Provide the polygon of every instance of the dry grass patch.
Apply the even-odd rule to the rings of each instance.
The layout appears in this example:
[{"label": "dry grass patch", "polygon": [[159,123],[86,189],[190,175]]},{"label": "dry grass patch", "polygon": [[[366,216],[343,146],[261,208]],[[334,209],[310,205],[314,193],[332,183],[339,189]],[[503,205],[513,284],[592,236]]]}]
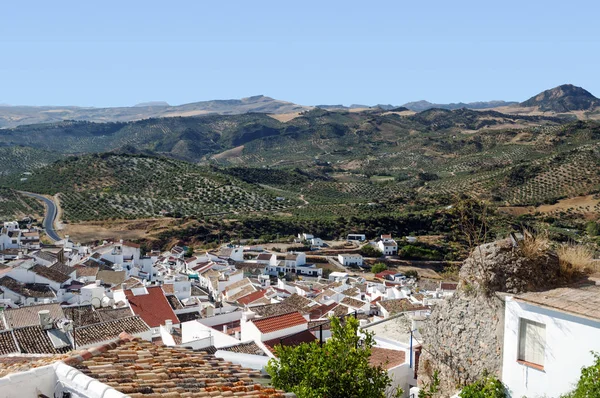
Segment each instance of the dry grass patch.
[{"label": "dry grass patch", "polygon": [[566,244],[562,244],[557,251],[561,272],[566,277],[570,278],[578,274],[588,274],[598,270],[596,265],[593,260],[594,254],[593,250],[586,246],[582,245]]},{"label": "dry grass patch", "polygon": [[526,230],[523,232],[524,238],[520,243],[520,247],[522,254],[526,257],[530,259],[534,259],[539,257],[544,254],[549,250],[550,246],[550,241],[548,237],[547,232],[537,234],[533,234]]}]

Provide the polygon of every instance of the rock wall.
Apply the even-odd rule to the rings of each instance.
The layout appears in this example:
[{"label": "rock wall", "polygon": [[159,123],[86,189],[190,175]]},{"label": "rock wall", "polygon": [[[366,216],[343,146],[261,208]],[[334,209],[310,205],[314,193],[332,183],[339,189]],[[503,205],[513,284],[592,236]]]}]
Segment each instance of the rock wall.
[{"label": "rock wall", "polygon": [[509,240],[482,245],[476,248],[461,268],[459,288],[454,296],[433,309],[430,317],[425,322],[421,331],[423,339],[423,349],[419,362],[419,385],[425,386],[431,383],[433,374],[437,370],[440,382],[439,397],[450,397],[463,385],[474,382],[486,372],[497,376],[501,375],[504,319],[504,307],[503,292],[516,293],[547,288],[556,284],[560,278],[558,258],[552,253],[546,252],[533,256],[525,257],[521,248],[514,248]]}]

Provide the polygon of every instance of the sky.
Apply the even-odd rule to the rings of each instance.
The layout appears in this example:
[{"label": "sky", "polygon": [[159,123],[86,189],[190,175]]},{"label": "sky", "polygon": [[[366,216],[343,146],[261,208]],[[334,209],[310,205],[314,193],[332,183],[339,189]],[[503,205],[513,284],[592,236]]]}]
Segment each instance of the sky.
[{"label": "sky", "polygon": [[4,1],[0,10],[0,102],[15,105],[129,106],[145,101],[166,101],[173,105],[205,100],[240,98],[260,94],[305,105],[332,104],[400,104],[423,99],[438,103],[496,100],[525,100],[541,91],[566,83],[578,85],[600,97],[600,32],[597,20],[600,10],[600,1],[509,0],[351,1],[225,1],[123,1],[34,1]]}]

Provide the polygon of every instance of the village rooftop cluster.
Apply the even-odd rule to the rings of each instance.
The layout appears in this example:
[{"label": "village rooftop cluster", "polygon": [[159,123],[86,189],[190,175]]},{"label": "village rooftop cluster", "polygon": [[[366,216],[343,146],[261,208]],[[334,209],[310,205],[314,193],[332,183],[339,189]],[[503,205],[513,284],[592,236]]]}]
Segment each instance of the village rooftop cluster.
[{"label": "village rooftop cluster", "polygon": [[[327,256],[327,261],[340,269],[325,276],[319,264],[307,262],[306,252],[279,253],[255,246],[225,245],[214,251],[190,253],[184,247],[174,246],[168,251],[142,254],[139,244],[121,240],[90,246],[75,243],[68,237],[51,245],[40,245],[39,232],[30,226],[21,228],[17,222],[5,222],[0,234],[0,338],[0,396],[9,396],[17,391],[21,394],[115,397],[160,394],[206,396],[261,396],[281,397],[294,395],[269,388],[264,369],[278,345],[292,346],[307,342],[324,341],[331,337],[329,318],[354,316],[359,319],[361,328],[374,333],[375,342],[370,361],[387,369],[395,386],[402,388],[406,396],[417,393],[417,369],[424,342],[420,332],[433,307],[454,294],[458,283],[412,278],[392,270],[382,271],[369,280],[354,271],[363,265],[363,258],[355,252]],[[548,306],[532,294],[507,298],[506,343],[517,347],[505,347],[506,352],[520,352],[522,346],[528,360],[517,360],[505,354],[507,378],[520,383],[517,365],[544,370],[543,343],[523,345],[512,329],[520,327],[519,319]],[[389,235],[382,235],[374,242],[386,256],[396,254],[397,242]],[[581,328],[592,318],[599,320],[596,312],[590,310],[584,314],[571,313],[569,321],[576,324],[582,316]],[[299,234],[299,239],[321,247],[323,242],[309,234]],[[355,234],[348,241],[366,242],[365,235]],[[539,333],[540,316],[529,329]],[[129,382],[124,382],[122,372],[127,372]],[[556,338],[547,327],[546,336]],[[167,372],[168,365],[179,371]],[[547,366],[545,371],[561,371]],[[139,365],[134,372],[130,363]]]}]

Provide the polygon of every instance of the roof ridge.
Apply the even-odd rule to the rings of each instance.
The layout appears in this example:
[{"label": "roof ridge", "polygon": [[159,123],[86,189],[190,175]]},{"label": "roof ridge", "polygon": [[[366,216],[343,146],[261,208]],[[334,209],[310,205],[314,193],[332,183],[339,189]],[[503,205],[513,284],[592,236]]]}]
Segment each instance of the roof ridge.
[{"label": "roof ridge", "polygon": [[92,347],[75,353],[69,357],[62,360],[66,365],[73,366],[83,362],[91,358],[91,357],[98,356],[123,344],[137,340],[141,340],[125,332],[121,332],[117,340],[97,346]]},{"label": "roof ridge", "polygon": [[280,314],[272,315],[264,317],[256,318],[252,319],[253,322],[258,321],[267,320],[272,318],[285,316],[293,313],[297,313],[303,316],[298,310],[293,310],[295,311],[292,311]]}]

